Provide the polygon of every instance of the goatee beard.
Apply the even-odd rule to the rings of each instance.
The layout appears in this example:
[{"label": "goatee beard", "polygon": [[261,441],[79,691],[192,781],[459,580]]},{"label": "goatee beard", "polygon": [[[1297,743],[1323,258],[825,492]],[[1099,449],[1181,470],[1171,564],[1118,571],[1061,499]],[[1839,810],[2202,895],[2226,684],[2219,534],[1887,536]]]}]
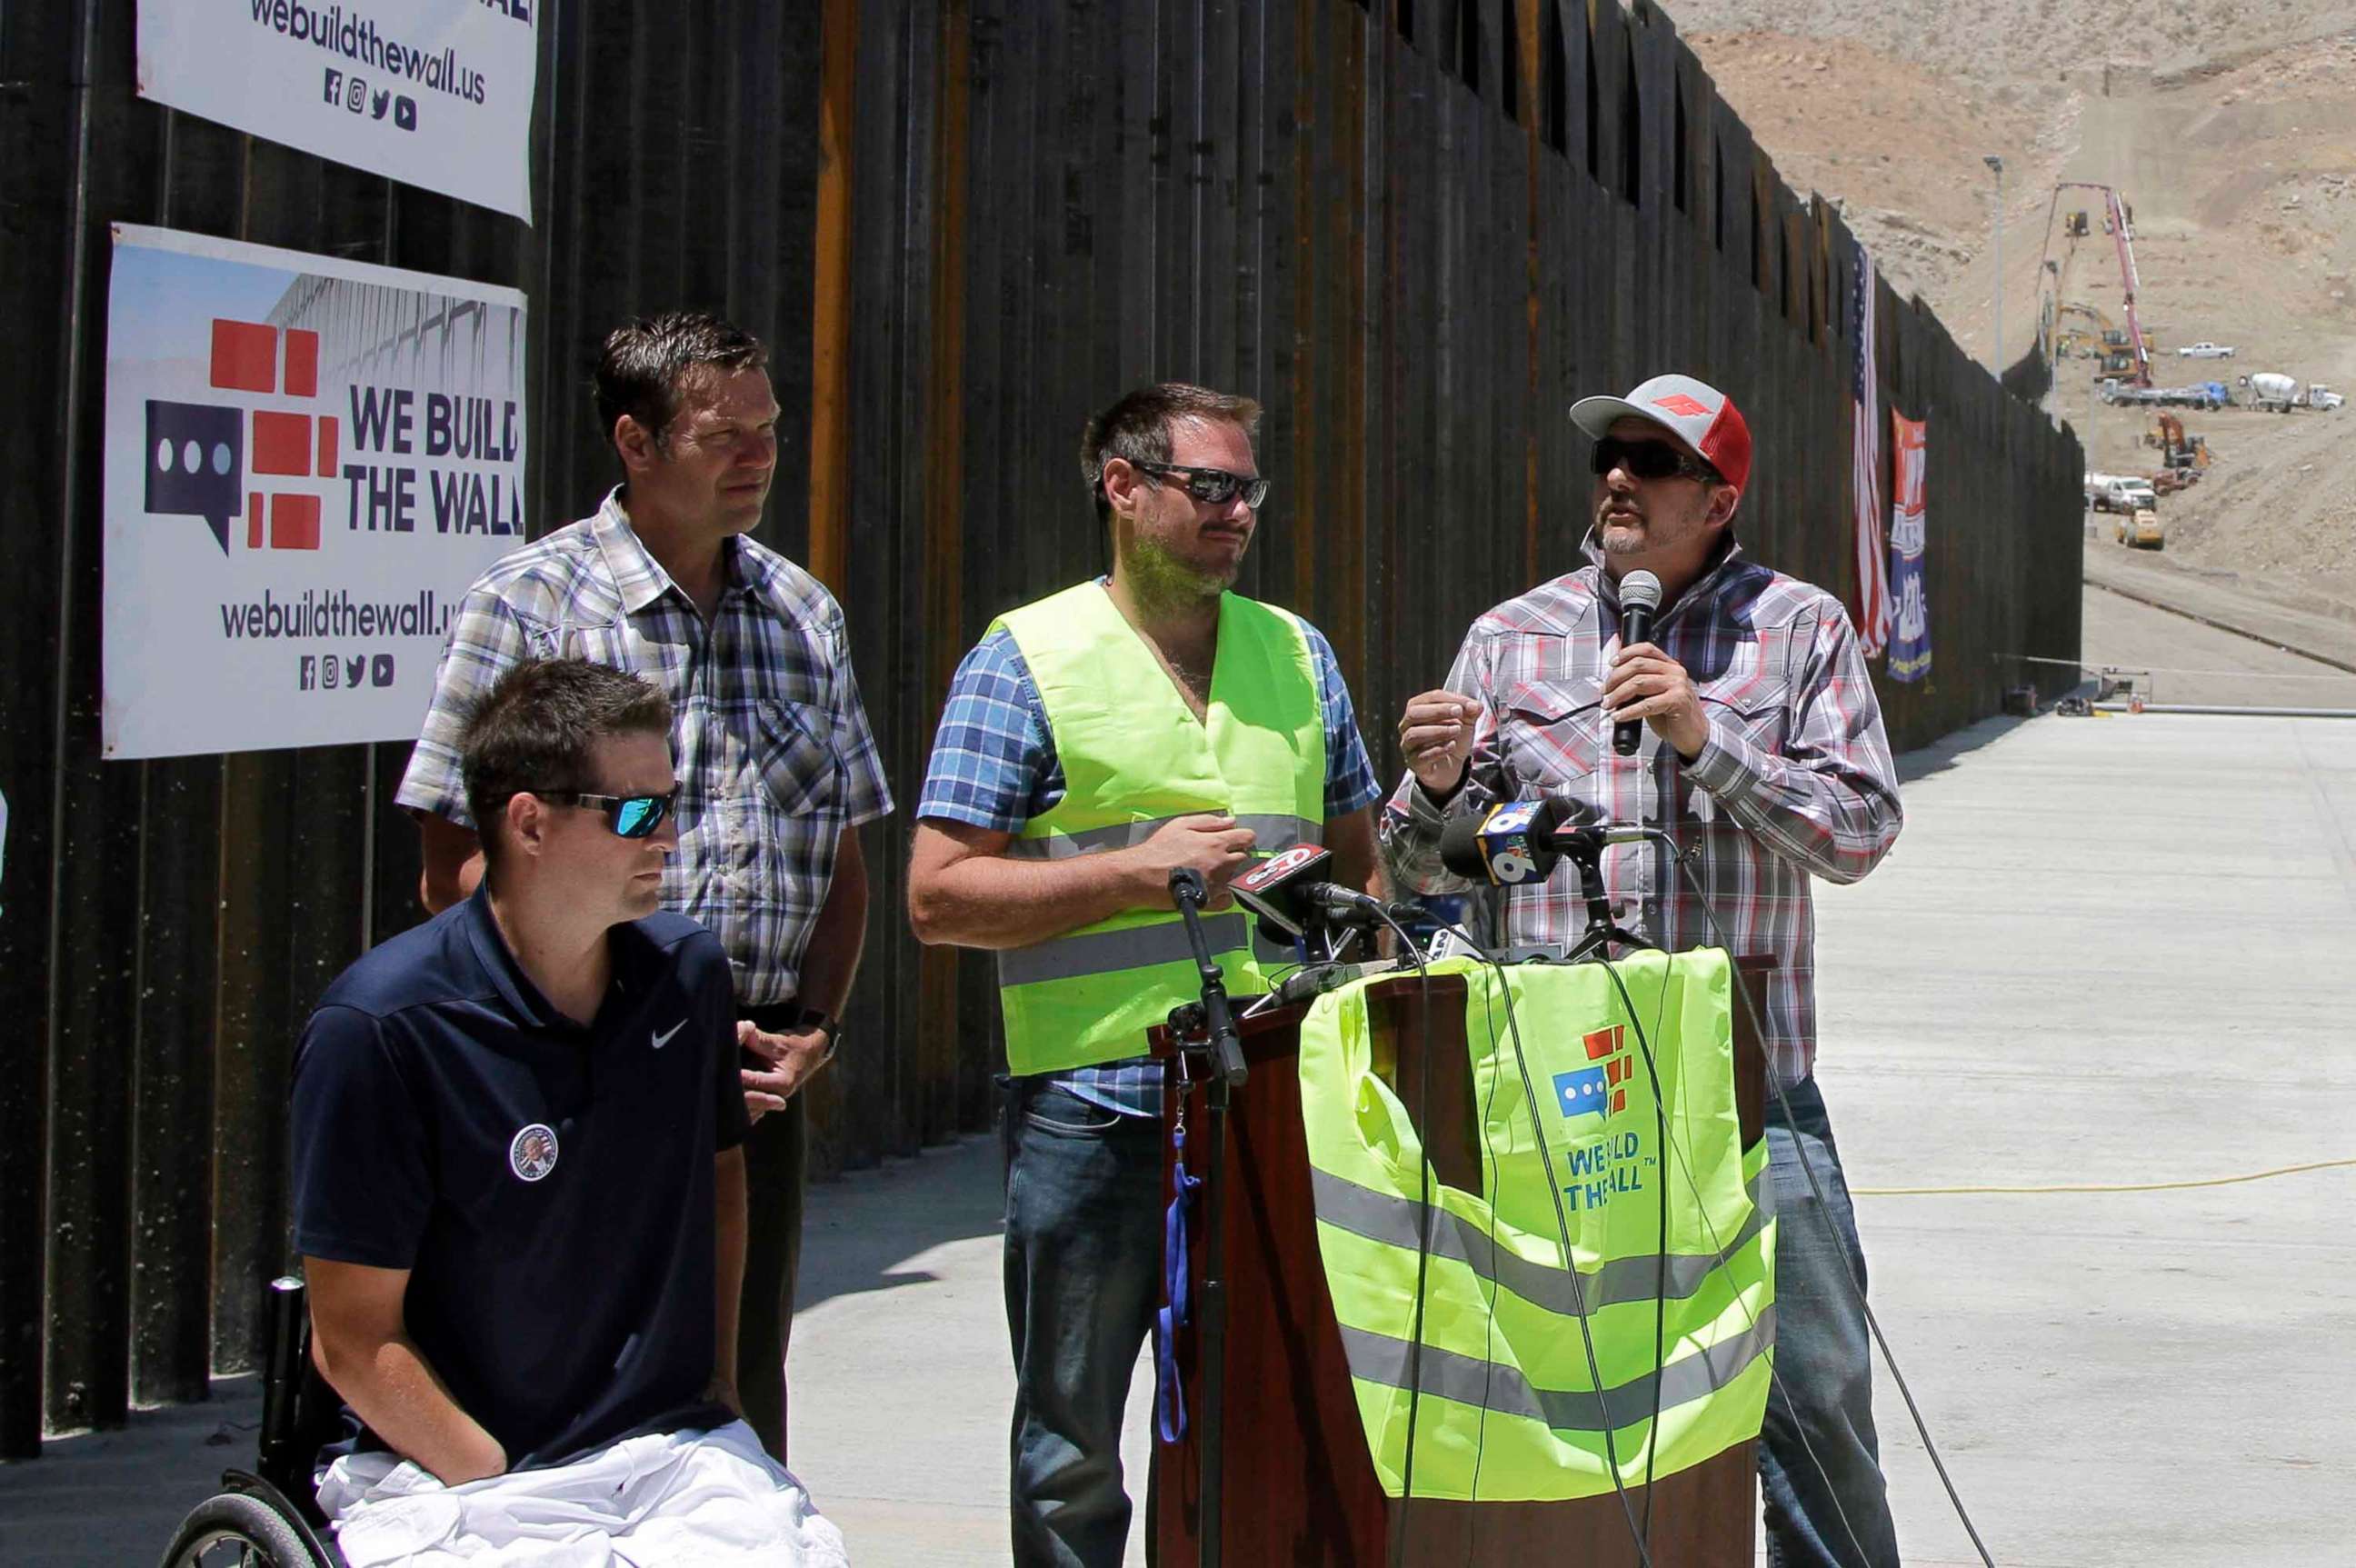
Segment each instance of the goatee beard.
[{"label": "goatee beard", "polygon": [[1232,585],[1236,573],[1208,573],[1181,562],[1162,547],[1141,541],[1136,543],[1131,561],[1133,587],[1141,603],[1175,608],[1218,599]]}]

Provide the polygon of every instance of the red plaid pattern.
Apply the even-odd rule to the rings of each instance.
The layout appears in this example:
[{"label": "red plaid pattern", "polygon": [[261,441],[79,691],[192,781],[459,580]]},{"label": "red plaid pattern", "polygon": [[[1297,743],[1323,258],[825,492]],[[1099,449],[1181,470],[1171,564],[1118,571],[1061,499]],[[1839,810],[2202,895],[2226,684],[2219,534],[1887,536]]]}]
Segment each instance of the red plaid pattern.
[{"label": "red plaid pattern", "polygon": [[[1601,702],[1601,675],[1621,646],[1616,587],[1592,564],[1483,614],[1470,630],[1446,684],[1482,702],[1467,783],[1441,808],[1408,775],[1386,808],[1380,832],[1396,877],[1417,893],[1464,893],[1471,886],[1441,866],[1437,848],[1445,822],[1507,800],[1564,794],[1580,800],[1605,822],[1660,826],[1698,856],[1695,868],[1738,955],[1771,954],[1780,966],[1769,989],[1765,1045],[1779,1078],[1794,1083],[1812,1072],[1815,1047],[1811,875],[1845,884],[1868,874],[1894,843],[1903,820],[1886,736],[1856,631],[1837,601],[1818,588],[1746,560],[1734,545],[1657,619],[1653,640],[1691,674],[1709,718],[1711,740],[1689,765],[1648,729],[1637,756],[1616,757]],[[1708,918],[1660,846],[1633,843],[1606,851],[1605,883],[1620,921],[1672,951],[1718,944]],[[1586,927],[1574,869],[1567,861],[1546,886],[1515,890],[1506,908],[1509,942],[1571,942]]]}]

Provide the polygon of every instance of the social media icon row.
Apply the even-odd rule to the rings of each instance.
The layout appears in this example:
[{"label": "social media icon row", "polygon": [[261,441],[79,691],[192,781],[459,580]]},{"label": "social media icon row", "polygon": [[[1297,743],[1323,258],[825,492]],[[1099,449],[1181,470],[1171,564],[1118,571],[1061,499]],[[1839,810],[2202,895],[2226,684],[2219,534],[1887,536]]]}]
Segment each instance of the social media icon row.
[{"label": "social media icon row", "polygon": [[347,656],[303,654],[298,657],[298,690],[306,691],[390,687],[394,682],[396,666],[391,653],[362,654]]},{"label": "social media icon row", "polygon": [[407,94],[395,94],[385,89],[370,89],[365,79],[333,67],[324,68],[324,101],[332,105],[340,104],[350,113],[382,121],[390,114],[396,128],[412,132],[417,129],[419,110],[416,101]]}]

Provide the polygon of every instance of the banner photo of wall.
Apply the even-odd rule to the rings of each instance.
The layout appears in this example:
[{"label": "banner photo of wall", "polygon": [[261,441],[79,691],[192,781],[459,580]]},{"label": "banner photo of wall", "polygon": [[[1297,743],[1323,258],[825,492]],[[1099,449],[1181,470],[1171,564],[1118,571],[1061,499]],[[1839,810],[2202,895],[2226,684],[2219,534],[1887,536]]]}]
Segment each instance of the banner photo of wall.
[{"label": "banner photo of wall", "polygon": [[305,152],[530,220],[529,134],[536,80],[536,0],[138,0],[136,52],[138,93],[172,107]]},{"label": "banner photo of wall", "polygon": [[1924,548],[1926,514],[1925,463],[1928,424],[1907,419],[1892,411],[1892,500],[1890,549],[1892,621],[1887,667],[1892,680],[1914,682],[1928,673],[1933,659],[1928,620]]},{"label": "banner photo of wall", "polygon": [[105,388],[102,654],[103,755],[134,758],[415,738],[456,602],[492,560],[524,542],[526,299],[515,290],[127,224],[114,225]]}]

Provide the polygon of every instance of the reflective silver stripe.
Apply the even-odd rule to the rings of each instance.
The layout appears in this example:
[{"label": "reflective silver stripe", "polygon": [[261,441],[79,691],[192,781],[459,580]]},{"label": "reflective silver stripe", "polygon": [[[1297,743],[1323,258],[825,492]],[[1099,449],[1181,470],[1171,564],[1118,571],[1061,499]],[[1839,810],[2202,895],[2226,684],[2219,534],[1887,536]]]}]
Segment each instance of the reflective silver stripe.
[{"label": "reflective silver stripe", "polygon": [[[1658,1256],[1649,1254],[1608,1260],[1598,1272],[1580,1275],[1580,1297],[1574,1297],[1570,1274],[1561,1268],[1531,1261],[1502,1246],[1493,1246],[1485,1230],[1471,1220],[1436,1205],[1431,1255],[1464,1264],[1477,1275],[1557,1316],[1579,1316],[1581,1298],[1589,1315],[1611,1305],[1654,1300],[1661,1272]],[[1370,1190],[1328,1172],[1312,1169],[1312,1197],[1318,1219],[1367,1240],[1412,1251],[1419,1246],[1419,1201]],[[1745,1181],[1753,1211],[1747,1222],[1718,1254],[1669,1254],[1665,1300],[1683,1300],[1696,1294],[1711,1274],[1759,1233],[1765,1219],[1761,1203],[1764,1172]]]},{"label": "reflective silver stripe", "polygon": [[[1493,1412],[1534,1419],[1558,1432],[1602,1432],[1607,1406],[1615,1430],[1649,1418],[1654,1403],[1655,1373],[1650,1372],[1608,1390],[1601,1399],[1594,1391],[1535,1389],[1518,1369],[1426,1344],[1421,1352],[1419,1370],[1422,1392]],[[1660,1407],[1665,1411],[1708,1396],[1728,1386],[1773,1343],[1774,1309],[1771,1305],[1745,1332],[1668,1365],[1658,1372]],[[1340,1330],[1352,1376],[1387,1388],[1408,1389],[1409,1342],[1344,1325]]]},{"label": "reflective silver stripe", "polygon": [[[1003,987],[1102,974],[1193,959],[1183,925],[1174,918],[1160,924],[1064,937],[1024,948],[1003,950],[998,956],[999,982]],[[1204,918],[1205,936],[1214,954],[1243,945],[1247,936],[1245,917],[1237,912]]]},{"label": "reflective silver stripe", "polygon": [[[1141,843],[1177,817],[1172,816],[1037,837],[1016,837],[1006,850],[1011,858],[1062,860]],[[1263,852],[1286,849],[1299,843],[1319,843],[1323,825],[1287,814],[1247,814],[1235,818],[1237,825],[1254,832],[1257,848]]]}]

